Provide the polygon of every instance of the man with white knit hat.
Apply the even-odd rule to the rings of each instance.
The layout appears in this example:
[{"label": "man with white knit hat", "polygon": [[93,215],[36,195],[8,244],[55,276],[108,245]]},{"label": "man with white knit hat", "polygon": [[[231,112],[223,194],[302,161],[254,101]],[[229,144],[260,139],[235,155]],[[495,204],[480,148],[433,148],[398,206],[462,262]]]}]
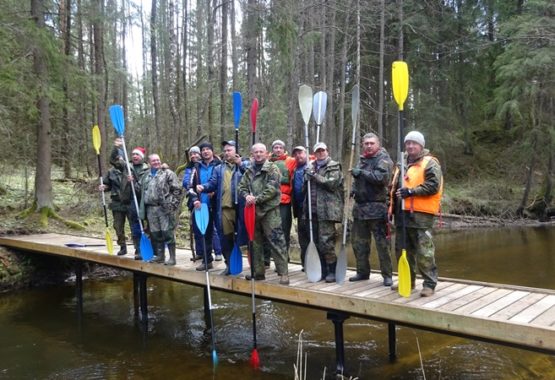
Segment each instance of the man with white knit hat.
[{"label": "man with white knit hat", "polygon": [[[395,169],[390,194],[391,200],[390,204],[389,215],[395,214],[396,237],[395,248],[397,260],[400,258],[402,249],[406,249],[411,275],[411,285],[414,290],[415,284],[416,268],[423,277],[423,288],[420,294],[423,297],[428,297],[434,294],[438,279],[438,273],[435,261],[435,250],[431,233],[434,222],[434,217],[439,214],[443,185],[441,166],[437,158],[433,157],[425,146],[425,139],[422,133],[417,131],[411,131],[404,138],[405,152],[403,156],[404,178],[401,178],[399,166]],[[397,283],[391,289],[397,289]]]}]

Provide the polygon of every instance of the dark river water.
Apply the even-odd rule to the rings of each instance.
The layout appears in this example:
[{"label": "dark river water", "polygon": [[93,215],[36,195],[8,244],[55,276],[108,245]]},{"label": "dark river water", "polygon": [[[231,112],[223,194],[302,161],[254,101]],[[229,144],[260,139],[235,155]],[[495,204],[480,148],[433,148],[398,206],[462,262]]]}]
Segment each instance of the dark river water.
[{"label": "dark river water", "polygon": [[[215,329],[219,362],[214,369],[211,357],[211,338],[205,327],[202,288],[149,278],[149,327],[145,334],[134,318],[131,276],[120,279],[84,281],[84,314],[80,321],[76,311],[73,285],[23,291],[0,295],[0,379],[244,379],[294,379],[293,365],[296,361],[298,336],[302,330],[304,352],[308,354],[307,379],[322,379],[325,370],[329,379],[335,366],[334,330],[325,312],[261,300],[257,301],[258,343],[261,365],[258,371],[251,370],[249,359],[252,348],[252,321],[250,298],[213,291]],[[388,359],[386,324],[350,317],[345,323],[346,368],[353,378],[374,379],[555,379],[555,357],[547,355],[402,327],[398,331],[398,360],[391,364]],[[465,231],[435,235],[437,260],[441,276],[555,289],[555,227]]]}]

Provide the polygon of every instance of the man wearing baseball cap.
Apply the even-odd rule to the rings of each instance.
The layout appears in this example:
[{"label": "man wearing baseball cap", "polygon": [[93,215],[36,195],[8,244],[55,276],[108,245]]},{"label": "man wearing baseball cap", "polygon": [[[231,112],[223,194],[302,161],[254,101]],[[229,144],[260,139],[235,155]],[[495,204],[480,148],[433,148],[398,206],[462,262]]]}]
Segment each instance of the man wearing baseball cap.
[{"label": "man wearing baseball cap", "polygon": [[[306,172],[307,180],[311,181],[310,190],[313,234],[322,265],[322,278],[327,282],[335,282],[336,278],[335,274],[337,259],[335,252],[336,233],[335,224],[342,222],[344,203],[343,194],[344,188],[343,184],[344,180],[340,164],[330,158],[326,143],[319,142],[314,145],[313,151],[316,159],[310,163]],[[303,206],[304,221],[308,221],[308,195]]]},{"label": "man wearing baseball cap", "polygon": [[[405,152],[402,163],[405,167],[404,178],[401,178],[399,166],[394,172],[390,195],[391,199],[389,215],[395,214],[396,240],[395,244],[396,258],[400,259],[402,248],[406,249],[411,275],[412,289],[415,288],[416,268],[423,278],[423,286],[420,296],[428,297],[434,294],[438,279],[438,273],[435,261],[435,250],[431,233],[435,216],[439,214],[443,185],[441,166],[437,158],[433,157],[425,146],[425,139],[423,133],[416,131],[411,131],[404,138]],[[391,289],[396,290],[399,286],[395,284]]]}]

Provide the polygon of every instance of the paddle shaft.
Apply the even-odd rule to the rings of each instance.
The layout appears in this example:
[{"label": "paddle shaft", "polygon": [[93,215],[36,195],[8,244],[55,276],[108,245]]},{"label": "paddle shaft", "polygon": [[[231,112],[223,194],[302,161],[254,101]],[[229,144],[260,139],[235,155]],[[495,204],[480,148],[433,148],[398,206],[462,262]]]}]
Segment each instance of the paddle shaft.
[{"label": "paddle shaft", "polygon": [[[404,179],[405,173],[403,152],[402,148],[403,144],[404,120],[404,111],[399,109],[398,116],[399,144],[399,151],[400,173],[400,187],[402,188],[404,184]],[[405,213],[404,211],[405,207],[405,199],[401,197],[401,215],[403,228],[402,229],[402,249],[405,250],[406,248],[406,236]]]},{"label": "paddle shaft", "polygon": [[[311,186],[311,182],[309,179],[307,182],[307,187],[308,207],[309,229],[309,233],[310,241],[313,242],[313,223],[312,219]],[[311,151],[310,150],[309,146],[308,125],[306,122],[304,126],[305,136],[305,143],[307,152]],[[308,160],[308,152],[307,154],[307,162]]]},{"label": "paddle shaft", "polygon": [[[108,221],[107,212],[107,208],[105,198],[104,190],[102,190],[101,193],[103,209],[105,222],[105,226],[109,228]],[[97,158],[99,171],[99,180],[100,184],[102,187],[104,186],[103,181],[103,177],[101,161],[100,154],[97,154]]]}]

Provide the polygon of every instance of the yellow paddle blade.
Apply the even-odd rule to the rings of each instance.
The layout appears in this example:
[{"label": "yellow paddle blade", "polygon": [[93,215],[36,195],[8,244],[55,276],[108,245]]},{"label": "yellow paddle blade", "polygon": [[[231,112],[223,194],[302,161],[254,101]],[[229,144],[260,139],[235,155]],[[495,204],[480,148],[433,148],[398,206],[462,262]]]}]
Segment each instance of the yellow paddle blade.
[{"label": "yellow paddle blade", "polygon": [[112,237],[110,232],[109,229],[106,229],[105,234],[106,246],[109,254],[112,255],[114,254]]},{"label": "yellow paddle blade", "polygon": [[403,111],[404,103],[406,99],[408,94],[409,82],[409,78],[408,67],[405,61],[394,61],[392,65],[392,78],[393,94],[400,111]]},{"label": "yellow paddle blade", "polygon": [[402,249],[402,254],[399,260],[398,267],[398,273],[399,277],[398,284],[398,294],[406,298],[410,297],[411,291],[412,291],[411,286],[411,276],[410,269],[408,261],[406,257],[406,249]]},{"label": "yellow paddle blade", "polygon": [[100,153],[101,141],[101,136],[100,131],[98,125],[94,125],[92,129],[92,138],[93,146],[95,150],[97,155],[101,154]]}]

